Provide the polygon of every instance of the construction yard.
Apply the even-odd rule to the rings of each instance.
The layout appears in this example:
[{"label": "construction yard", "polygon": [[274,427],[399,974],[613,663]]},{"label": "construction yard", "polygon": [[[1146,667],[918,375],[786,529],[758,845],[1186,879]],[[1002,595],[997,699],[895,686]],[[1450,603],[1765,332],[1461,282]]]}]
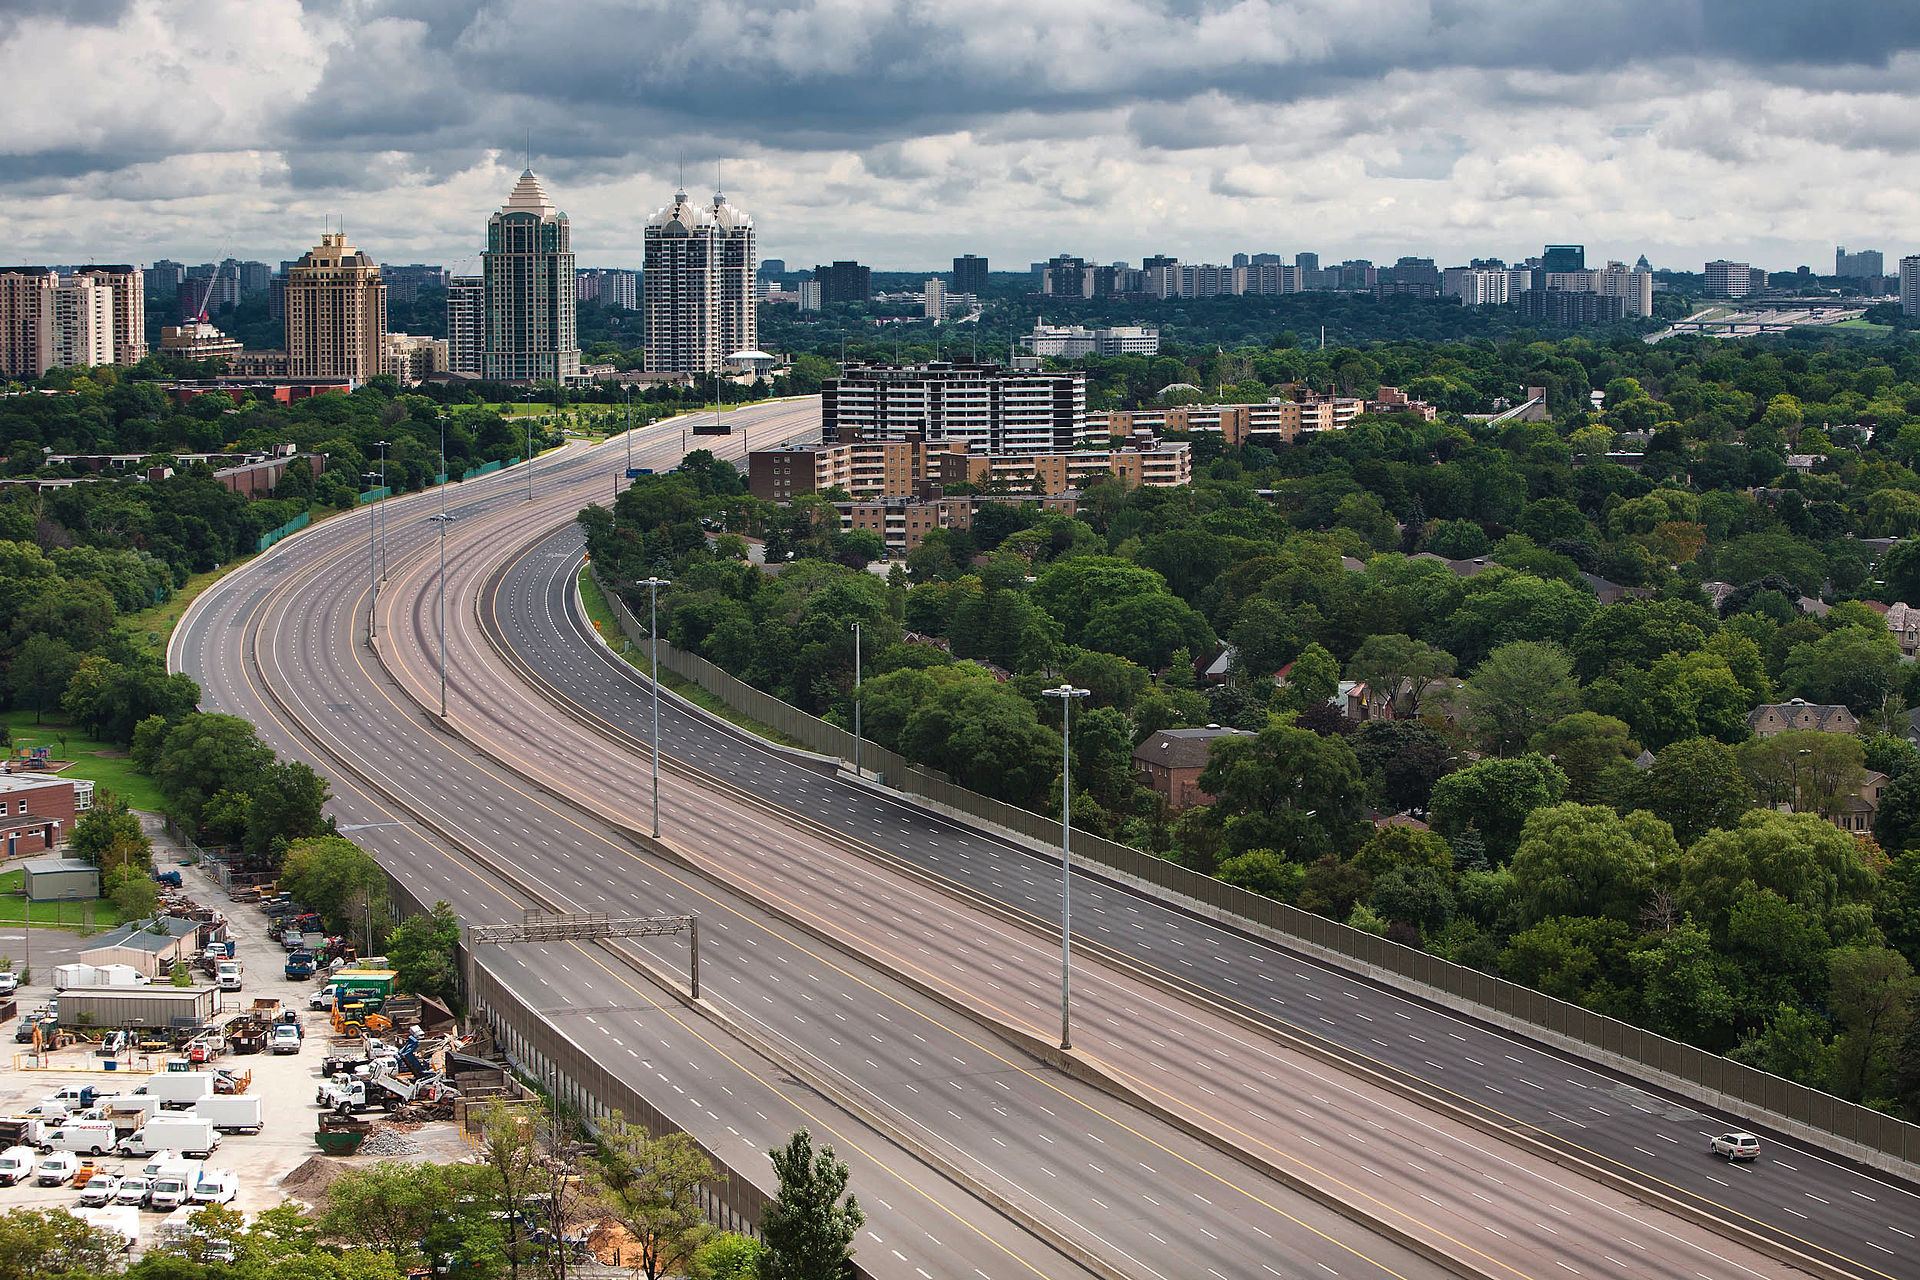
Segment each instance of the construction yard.
[{"label": "construction yard", "polygon": [[[434,1086],[427,1061],[445,1037],[424,1037],[409,1054],[406,1026],[379,1030],[377,1041],[336,1033],[332,1013],[307,1007],[323,976],[292,982],[284,976],[288,953],[268,933],[269,919],[258,906],[233,903],[199,868],[165,866],[182,872],[181,896],[209,915],[241,967],[240,990],[212,991],[214,1031],[163,1048],[164,1035],[87,1036],[79,1042],[37,1050],[31,1038],[0,1057],[0,1117],[23,1117],[58,1091],[90,1086],[104,1099],[86,1104],[109,1110],[112,1098],[149,1085],[149,1077],[224,1072],[230,1079],[215,1090],[258,1100],[259,1132],[224,1132],[204,1169],[232,1171],[238,1192],[230,1206],[251,1214],[291,1198],[314,1206],[339,1171],[383,1159],[457,1161],[472,1154],[454,1119],[456,1105]],[[76,1208],[79,1193],[73,1185],[40,1186],[32,1178],[0,1189],[0,1208]],[[30,1015],[57,995],[51,983],[58,951],[36,947],[31,981],[15,994],[20,1014]],[[341,1090],[350,1105],[372,1093],[371,1104],[346,1118],[316,1101],[324,1086],[323,1065],[330,1059],[340,1081],[363,1077],[358,1095],[350,1083]],[[356,1153],[339,1160],[322,1155],[315,1135],[325,1117],[331,1127],[360,1134]],[[147,1158],[107,1154],[96,1159],[100,1170],[113,1174],[137,1173]],[[283,1023],[301,1029],[298,1051],[272,1052],[273,1035]],[[142,1209],[140,1245],[147,1246],[166,1214]],[[20,1133],[47,1135],[52,1128],[30,1129],[26,1120],[0,1120]],[[165,992],[163,983],[129,988],[132,993]],[[409,1106],[398,1090],[420,1091]],[[193,1112],[163,1111],[163,1117],[188,1116]],[[370,1064],[369,1053],[393,1055]],[[203,992],[211,979],[196,971]]]}]

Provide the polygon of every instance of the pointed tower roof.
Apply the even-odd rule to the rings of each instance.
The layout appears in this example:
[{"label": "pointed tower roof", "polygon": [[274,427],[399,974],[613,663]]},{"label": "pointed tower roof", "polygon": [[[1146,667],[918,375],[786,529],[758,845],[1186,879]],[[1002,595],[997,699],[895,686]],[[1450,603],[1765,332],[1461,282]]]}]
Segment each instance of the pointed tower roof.
[{"label": "pointed tower roof", "polygon": [[503,213],[518,212],[529,212],[544,218],[556,216],[559,212],[538,178],[530,168],[522,173],[502,211]]}]

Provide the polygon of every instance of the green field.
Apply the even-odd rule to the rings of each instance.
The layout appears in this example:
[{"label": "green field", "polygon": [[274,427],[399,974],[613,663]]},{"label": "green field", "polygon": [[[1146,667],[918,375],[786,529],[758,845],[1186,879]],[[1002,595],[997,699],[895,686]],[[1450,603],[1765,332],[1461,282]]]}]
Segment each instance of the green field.
[{"label": "green field", "polygon": [[1895,332],[1894,327],[1869,322],[1862,318],[1855,318],[1840,322],[1829,327],[1837,329],[1882,334]]},{"label": "green field", "polygon": [[[32,921],[33,925],[73,929],[106,929],[123,923],[110,900],[101,899],[89,901],[40,902],[32,904]],[[21,925],[26,905],[22,891],[23,872],[17,869],[0,875],[0,925]]]},{"label": "green field", "polygon": [[89,779],[125,800],[131,808],[160,813],[165,805],[154,781],[135,771],[129,759],[111,744],[94,741],[80,728],[69,725],[55,713],[50,713],[42,724],[36,725],[32,711],[14,710],[0,714],[12,734],[12,751],[17,752],[31,746],[50,746],[55,758],[75,761],[61,776]]}]

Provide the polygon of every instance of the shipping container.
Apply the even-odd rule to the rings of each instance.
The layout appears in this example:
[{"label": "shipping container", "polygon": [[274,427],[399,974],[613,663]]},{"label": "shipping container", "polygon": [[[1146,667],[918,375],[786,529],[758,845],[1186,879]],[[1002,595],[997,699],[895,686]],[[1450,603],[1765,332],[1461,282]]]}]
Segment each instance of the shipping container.
[{"label": "shipping container", "polygon": [[60,1026],[102,1029],[136,1028],[163,1032],[198,1027],[210,1021],[217,1012],[218,991],[212,987],[165,987],[113,988],[92,987],[82,990],[68,989],[60,995],[59,1018]]}]

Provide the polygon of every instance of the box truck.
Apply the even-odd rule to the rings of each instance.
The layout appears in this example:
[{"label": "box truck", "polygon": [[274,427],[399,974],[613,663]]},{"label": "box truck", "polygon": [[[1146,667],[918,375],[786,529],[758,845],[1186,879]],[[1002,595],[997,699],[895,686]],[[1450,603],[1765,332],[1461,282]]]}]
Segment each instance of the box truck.
[{"label": "box truck", "polygon": [[151,1074],[144,1084],[134,1090],[134,1096],[157,1097],[162,1107],[168,1109],[187,1109],[203,1099],[214,1096],[215,1092],[212,1073],[203,1072],[182,1072],[168,1071]]},{"label": "box truck", "polygon": [[258,1096],[232,1095],[206,1098],[196,1102],[189,1115],[210,1121],[222,1132],[243,1132],[256,1135],[263,1127],[262,1099]]},{"label": "box truck", "polygon": [[137,1131],[120,1142],[118,1150],[121,1155],[136,1156],[171,1150],[190,1157],[204,1157],[219,1147],[221,1139],[213,1120],[197,1116],[163,1115],[151,1119]]}]

